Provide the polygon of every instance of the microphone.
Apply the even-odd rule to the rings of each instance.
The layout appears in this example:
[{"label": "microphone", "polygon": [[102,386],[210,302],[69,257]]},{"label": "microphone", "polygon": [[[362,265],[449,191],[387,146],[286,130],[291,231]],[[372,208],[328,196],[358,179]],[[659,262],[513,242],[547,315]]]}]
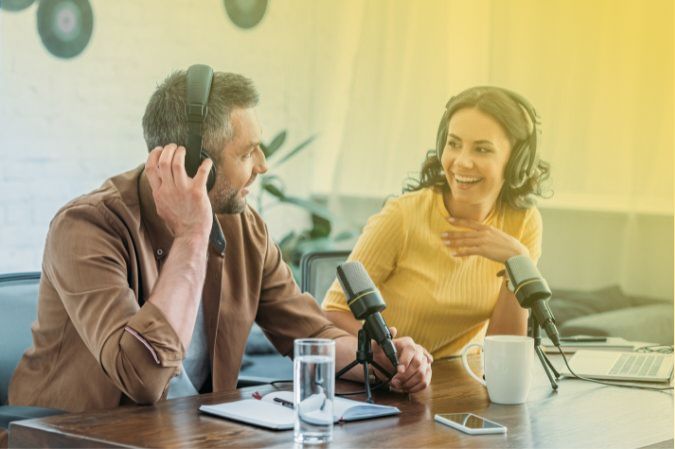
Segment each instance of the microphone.
[{"label": "microphone", "polygon": [[385,309],[386,305],[379,291],[374,284],[363,265],[357,261],[343,263],[337,267],[337,277],[351,311],[357,320],[365,320],[364,327],[367,332],[381,347],[395,369],[398,364],[397,352],[392,340],[390,332],[380,312]]},{"label": "microphone", "polygon": [[560,339],[555,319],[548,305],[548,301],[551,296],[551,291],[546,281],[541,275],[536,266],[528,256],[522,255],[510,257],[505,263],[506,269],[509,280],[509,289],[513,291],[521,307],[531,309],[536,321],[542,326],[552,342],[556,346],[560,346]]}]

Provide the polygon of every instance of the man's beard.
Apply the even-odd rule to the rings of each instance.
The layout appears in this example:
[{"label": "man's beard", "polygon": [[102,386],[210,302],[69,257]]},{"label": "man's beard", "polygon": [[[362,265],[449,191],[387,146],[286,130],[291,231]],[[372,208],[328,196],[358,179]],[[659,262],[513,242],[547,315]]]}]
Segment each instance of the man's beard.
[{"label": "man's beard", "polygon": [[245,198],[240,198],[238,190],[234,189],[229,185],[219,188],[221,186],[215,185],[213,190],[217,190],[213,194],[212,206],[215,214],[238,214],[244,211],[246,206],[246,202]]}]

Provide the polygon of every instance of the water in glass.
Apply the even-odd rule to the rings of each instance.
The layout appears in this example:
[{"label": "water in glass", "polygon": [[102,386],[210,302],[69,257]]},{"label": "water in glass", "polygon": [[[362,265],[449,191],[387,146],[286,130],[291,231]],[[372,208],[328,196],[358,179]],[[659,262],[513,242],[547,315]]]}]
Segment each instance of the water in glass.
[{"label": "water in glass", "polygon": [[325,443],[332,440],[333,420],[334,376],[334,355],[303,355],[295,358],[294,363],[294,378],[295,428],[295,442],[304,444],[313,443]]}]

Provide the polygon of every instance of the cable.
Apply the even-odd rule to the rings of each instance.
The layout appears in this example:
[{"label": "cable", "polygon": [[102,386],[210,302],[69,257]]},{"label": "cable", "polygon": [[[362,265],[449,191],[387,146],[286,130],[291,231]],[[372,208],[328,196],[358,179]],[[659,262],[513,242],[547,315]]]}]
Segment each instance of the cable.
[{"label": "cable", "polygon": [[293,385],[293,380],[291,379],[289,380],[277,380],[270,382],[270,384],[273,388],[277,389],[281,389],[285,387],[288,387],[288,385],[277,385],[280,384],[290,384],[291,388]]},{"label": "cable", "polygon": [[647,353],[651,353],[672,354],[673,352],[673,345],[666,345],[654,344],[640,347],[634,350],[637,352]]},{"label": "cable", "polygon": [[628,384],[601,381],[581,376],[575,373],[570,367],[566,357],[560,346],[556,346],[562,356],[566,366],[570,373],[576,378],[586,381],[601,384],[603,385],[620,387],[656,391],[662,391],[673,390],[673,386],[665,387],[650,387]]},{"label": "cable", "polygon": [[[350,392],[340,393],[335,393],[336,396],[349,396],[353,395],[366,394],[366,390],[362,390]],[[371,386],[371,392],[372,392],[381,388],[385,385],[387,384],[387,382],[383,382],[381,381]]]},{"label": "cable", "polygon": [[[276,380],[271,382],[270,381],[270,385],[277,390],[281,389],[285,389],[290,385],[283,385],[288,384],[293,385],[293,380]],[[365,394],[367,390],[363,389],[363,390],[354,391],[342,393],[335,392],[335,396],[350,396],[354,395]],[[381,388],[388,383],[384,381],[380,381],[371,386],[371,392],[377,390]]]}]

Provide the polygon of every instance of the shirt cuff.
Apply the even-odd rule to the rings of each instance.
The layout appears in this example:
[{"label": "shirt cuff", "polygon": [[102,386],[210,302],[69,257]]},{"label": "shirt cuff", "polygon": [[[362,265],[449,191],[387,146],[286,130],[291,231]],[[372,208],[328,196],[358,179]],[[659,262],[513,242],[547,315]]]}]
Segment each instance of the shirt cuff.
[{"label": "shirt cuff", "polygon": [[179,366],[184,358],[184,349],[179,337],[162,312],[152,303],[146,302],[137,314],[133,316],[126,325],[124,330],[132,336],[151,356],[155,363],[164,367]]}]

